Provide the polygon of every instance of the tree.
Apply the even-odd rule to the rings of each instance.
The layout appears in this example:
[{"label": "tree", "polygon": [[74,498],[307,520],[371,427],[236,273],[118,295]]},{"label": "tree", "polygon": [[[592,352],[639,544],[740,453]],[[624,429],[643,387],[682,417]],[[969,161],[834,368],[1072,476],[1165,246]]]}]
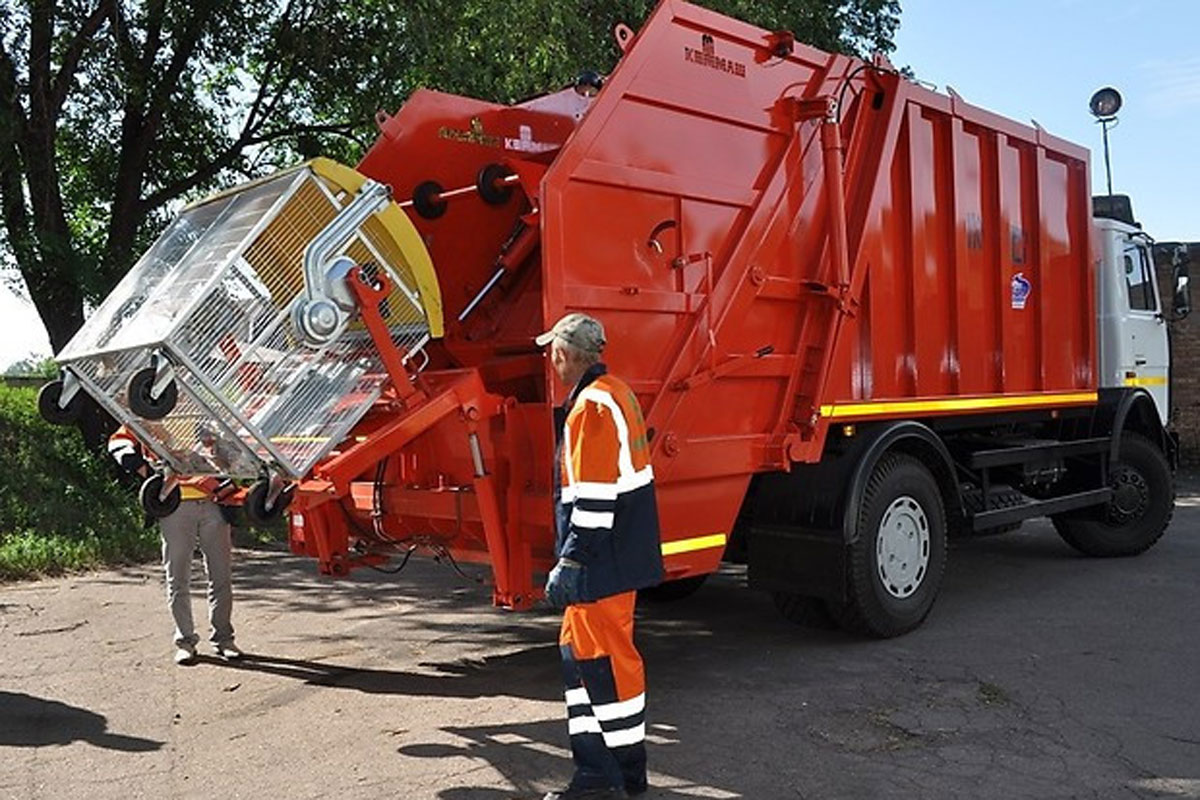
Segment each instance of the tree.
[{"label": "tree", "polygon": [[[85,303],[102,299],[184,199],[320,151],[353,162],[373,137],[370,125],[376,108],[394,109],[414,87],[425,86],[506,102],[565,85],[582,68],[610,69],[618,56],[609,31],[618,20],[636,27],[652,9],[651,0],[395,0],[59,0],[0,0],[0,244],[25,282],[57,352],[83,323]],[[817,47],[854,52],[889,51],[898,22],[899,0],[718,0],[711,6],[769,28],[787,28]]]}]

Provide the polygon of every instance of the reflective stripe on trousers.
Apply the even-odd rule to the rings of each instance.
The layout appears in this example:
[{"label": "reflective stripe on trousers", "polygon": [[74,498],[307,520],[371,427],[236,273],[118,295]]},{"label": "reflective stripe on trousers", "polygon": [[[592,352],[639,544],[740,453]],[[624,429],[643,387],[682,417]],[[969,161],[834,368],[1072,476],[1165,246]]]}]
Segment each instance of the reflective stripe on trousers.
[{"label": "reflective stripe on trousers", "polygon": [[560,642],[571,747],[576,769],[570,785],[580,788],[644,786],[646,782],[645,721],[645,681],[642,661],[633,642],[633,613],[637,592],[625,592],[596,602],[569,606],[564,613]]}]

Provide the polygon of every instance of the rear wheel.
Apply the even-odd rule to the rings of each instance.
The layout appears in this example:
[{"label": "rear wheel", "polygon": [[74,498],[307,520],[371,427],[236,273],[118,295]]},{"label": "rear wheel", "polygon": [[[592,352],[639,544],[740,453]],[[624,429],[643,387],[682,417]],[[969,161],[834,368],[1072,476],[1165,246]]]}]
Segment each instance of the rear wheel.
[{"label": "rear wheel", "polygon": [[1160,449],[1142,435],[1126,432],[1122,437],[1117,461],[1111,466],[1109,480],[1114,496],[1103,506],[1055,516],[1052,521],[1060,536],[1075,549],[1089,556],[1108,557],[1136,555],[1148,549],[1162,536],[1173,515],[1174,503],[1173,476],[1165,456]]},{"label": "rear wheel", "polygon": [[946,516],[940,491],[932,474],[918,459],[903,453],[892,453],[884,456],[874,468],[858,511],[855,536],[848,553],[847,602],[831,610],[843,628],[878,637],[896,636],[916,628],[928,614],[939,590],[946,559]]}]

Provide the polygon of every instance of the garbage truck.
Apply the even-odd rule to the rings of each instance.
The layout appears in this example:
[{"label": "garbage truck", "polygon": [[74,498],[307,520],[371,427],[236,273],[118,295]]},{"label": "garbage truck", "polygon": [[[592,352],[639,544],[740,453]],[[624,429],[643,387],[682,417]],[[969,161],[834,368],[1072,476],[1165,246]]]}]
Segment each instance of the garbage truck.
[{"label": "garbage truck", "polygon": [[630,384],[646,414],[660,513],[666,582],[651,593],[682,598],[727,561],[745,564],[750,587],[771,592],[780,611],[795,622],[830,622],[879,638],[909,632],[926,618],[942,583],[949,538],[1009,530],[1032,517],[1049,517],[1066,543],[1088,557],[1132,556],[1152,546],[1171,522],[1177,443],[1169,428],[1168,321],[1188,312],[1187,263],[1176,264],[1173,308],[1162,307],[1146,235],[1123,197],[1091,198],[1087,149],[913,82],[887,61],[830,53],[679,0],[663,0],[640,29],[614,28],[621,59],[607,77],[586,71],[568,88],[510,106],[421,88],[394,114],[377,114],[378,139],[354,169],[321,158],[186,207],[58,356],[63,375],[42,390],[42,414],[67,423],[91,402],[136,433],[157,468],[140,492],[148,513],[169,514],[184,476],[224,475],[241,481],[239,500],[256,523],[286,517],[290,547],[333,577],[416,553],[489,567],[494,604],[515,610],[535,605],[554,555],[553,481],[556,411],[565,398],[534,338],[567,311],[587,312],[606,326],[608,366]]}]

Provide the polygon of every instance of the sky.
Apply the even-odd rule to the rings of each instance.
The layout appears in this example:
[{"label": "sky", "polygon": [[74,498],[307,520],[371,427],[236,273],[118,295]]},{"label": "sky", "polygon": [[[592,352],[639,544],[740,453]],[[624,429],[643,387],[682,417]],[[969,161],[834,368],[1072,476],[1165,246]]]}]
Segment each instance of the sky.
[{"label": "sky", "polygon": [[935,84],[942,93],[948,84],[968,102],[1023,122],[1034,120],[1051,133],[1091,149],[1093,194],[1106,192],[1101,127],[1090,114],[1088,103],[1095,90],[1111,85],[1124,97],[1117,126],[1109,129],[1114,193],[1128,194],[1146,231],[1158,241],[1200,241],[1200,0],[902,0],[901,25],[891,59],[896,66],[910,66],[920,80]]},{"label": "sky", "polygon": [[[1109,129],[1114,192],[1132,195],[1135,212],[1149,234],[1161,241],[1200,241],[1200,0],[901,0],[903,8],[892,63],[912,68],[921,81],[936,84],[940,92],[948,85],[969,102],[1024,122],[1035,120],[1051,133],[1092,149],[1092,192],[1103,193],[1105,185],[1101,131],[1087,108],[1092,92],[1107,85],[1119,89],[1124,99],[1117,127]],[[49,344],[31,304],[0,285],[0,370],[28,355],[49,355]]]}]

